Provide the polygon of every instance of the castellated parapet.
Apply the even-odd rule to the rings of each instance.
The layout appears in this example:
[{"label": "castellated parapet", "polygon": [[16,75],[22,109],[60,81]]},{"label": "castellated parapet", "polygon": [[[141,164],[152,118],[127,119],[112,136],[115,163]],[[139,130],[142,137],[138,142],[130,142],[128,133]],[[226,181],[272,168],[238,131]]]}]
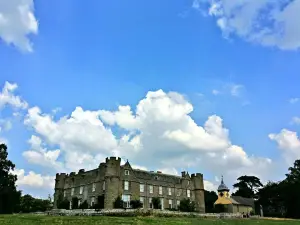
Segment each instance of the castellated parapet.
[{"label": "castellated parapet", "polygon": [[177,176],[165,174],[159,171],[145,171],[132,168],[128,161],[123,165],[121,165],[121,158],[114,157],[106,158],[105,162],[100,163],[98,168],[88,171],[82,169],[77,172],[56,174],[55,184],[54,207],[57,208],[59,199],[67,199],[70,203],[70,208],[72,198],[77,197],[79,200],[79,204],[86,200],[90,206],[98,203],[102,208],[109,209],[113,209],[113,203],[118,196],[122,198],[126,207],[130,208],[130,200],[140,200],[143,204],[143,208],[152,208],[152,197],[159,197],[161,201],[162,209],[173,208],[177,208],[181,199],[188,198],[196,203],[196,211],[203,213],[205,212],[204,191],[203,174],[199,173],[189,175],[188,172],[182,172],[181,176]]}]

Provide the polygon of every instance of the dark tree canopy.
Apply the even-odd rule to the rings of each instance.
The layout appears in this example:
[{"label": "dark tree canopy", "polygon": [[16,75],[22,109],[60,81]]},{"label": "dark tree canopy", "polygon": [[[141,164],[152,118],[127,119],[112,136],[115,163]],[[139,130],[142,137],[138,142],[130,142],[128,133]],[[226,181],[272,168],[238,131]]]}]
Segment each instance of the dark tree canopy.
[{"label": "dark tree canopy", "polygon": [[14,170],[15,166],[8,158],[7,146],[4,144],[0,144],[0,214],[6,213],[11,213],[15,212],[20,209],[19,208],[21,193],[20,191],[17,191],[16,186],[17,176],[10,173]]},{"label": "dark tree canopy", "polygon": [[204,196],[205,202],[205,211],[208,213],[212,213],[216,210],[213,209],[215,209],[214,204],[215,202],[218,198],[217,193],[213,191],[209,191],[205,190],[204,194],[205,198]]},{"label": "dark tree canopy", "polygon": [[233,187],[239,189],[232,195],[239,196],[250,198],[254,198],[259,188],[263,187],[262,183],[261,183],[260,179],[254,176],[249,176],[245,175],[238,178],[238,182],[233,185]]}]

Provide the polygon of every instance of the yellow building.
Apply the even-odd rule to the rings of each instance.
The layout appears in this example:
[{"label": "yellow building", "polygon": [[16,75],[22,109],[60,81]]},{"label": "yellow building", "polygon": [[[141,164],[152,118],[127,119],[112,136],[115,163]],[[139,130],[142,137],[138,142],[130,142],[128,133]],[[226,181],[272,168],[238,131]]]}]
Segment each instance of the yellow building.
[{"label": "yellow building", "polygon": [[254,210],[254,199],[241,197],[239,196],[230,196],[229,189],[224,183],[223,178],[223,176],[221,182],[221,183],[218,188],[218,198],[214,204],[215,208],[219,209],[219,211],[230,213],[249,213]]}]

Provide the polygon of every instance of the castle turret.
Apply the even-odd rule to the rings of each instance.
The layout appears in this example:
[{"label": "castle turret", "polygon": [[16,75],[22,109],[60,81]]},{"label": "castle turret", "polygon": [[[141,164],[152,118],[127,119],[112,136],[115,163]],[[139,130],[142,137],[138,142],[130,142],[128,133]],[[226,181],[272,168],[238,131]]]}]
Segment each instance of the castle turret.
[{"label": "castle turret", "polygon": [[195,202],[196,206],[196,211],[198,212],[205,213],[205,206],[204,189],[203,174],[199,173],[197,173],[191,175],[191,179],[193,183],[194,187]]},{"label": "castle turret", "polygon": [[62,201],[64,196],[63,196],[65,181],[65,179],[67,175],[64,173],[60,173],[62,174],[57,173],[56,176],[55,182],[55,186],[54,203],[54,208],[57,208],[57,205],[58,201]]},{"label": "castle turret", "polygon": [[121,158],[111,157],[110,158],[106,158],[106,162],[105,181],[105,194],[104,207],[108,209],[114,208],[113,207],[113,203],[115,200],[119,195],[120,174],[120,170]]}]

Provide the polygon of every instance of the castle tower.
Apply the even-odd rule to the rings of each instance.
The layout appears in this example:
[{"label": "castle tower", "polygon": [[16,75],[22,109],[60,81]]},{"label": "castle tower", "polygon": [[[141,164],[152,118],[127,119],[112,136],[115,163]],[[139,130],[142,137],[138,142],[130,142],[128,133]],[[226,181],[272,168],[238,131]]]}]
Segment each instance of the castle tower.
[{"label": "castle tower", "polygon": [[60,173],[62,174],[57,173],[56,176],[55,182],[55,186],[54,203],[54,208],[56,208],[58,207],[57,203],[59,202],[57,201],[62,201],[64,197],[63,194],[64,187],[65,183],[66,174],[64,173]]},{"label": "castle tower", "polygon": [[196,173],[196,175],[194,174],[191,175],[191,179],[193,183],[194,187],[194,191],[196,207],[196,211],[198,212],[205,213],[205,206],[204,189],[203,174],[199,173]]},{"label": "castle tower", "polygon": [[121,158],[111,157],[110,158],[106,158],[106,162],[105,181],[105,194],[104,207],[107,209],[112,209],[113,207],[113,203],[118,196],[119,196],[120,184],[120,170]]}]

